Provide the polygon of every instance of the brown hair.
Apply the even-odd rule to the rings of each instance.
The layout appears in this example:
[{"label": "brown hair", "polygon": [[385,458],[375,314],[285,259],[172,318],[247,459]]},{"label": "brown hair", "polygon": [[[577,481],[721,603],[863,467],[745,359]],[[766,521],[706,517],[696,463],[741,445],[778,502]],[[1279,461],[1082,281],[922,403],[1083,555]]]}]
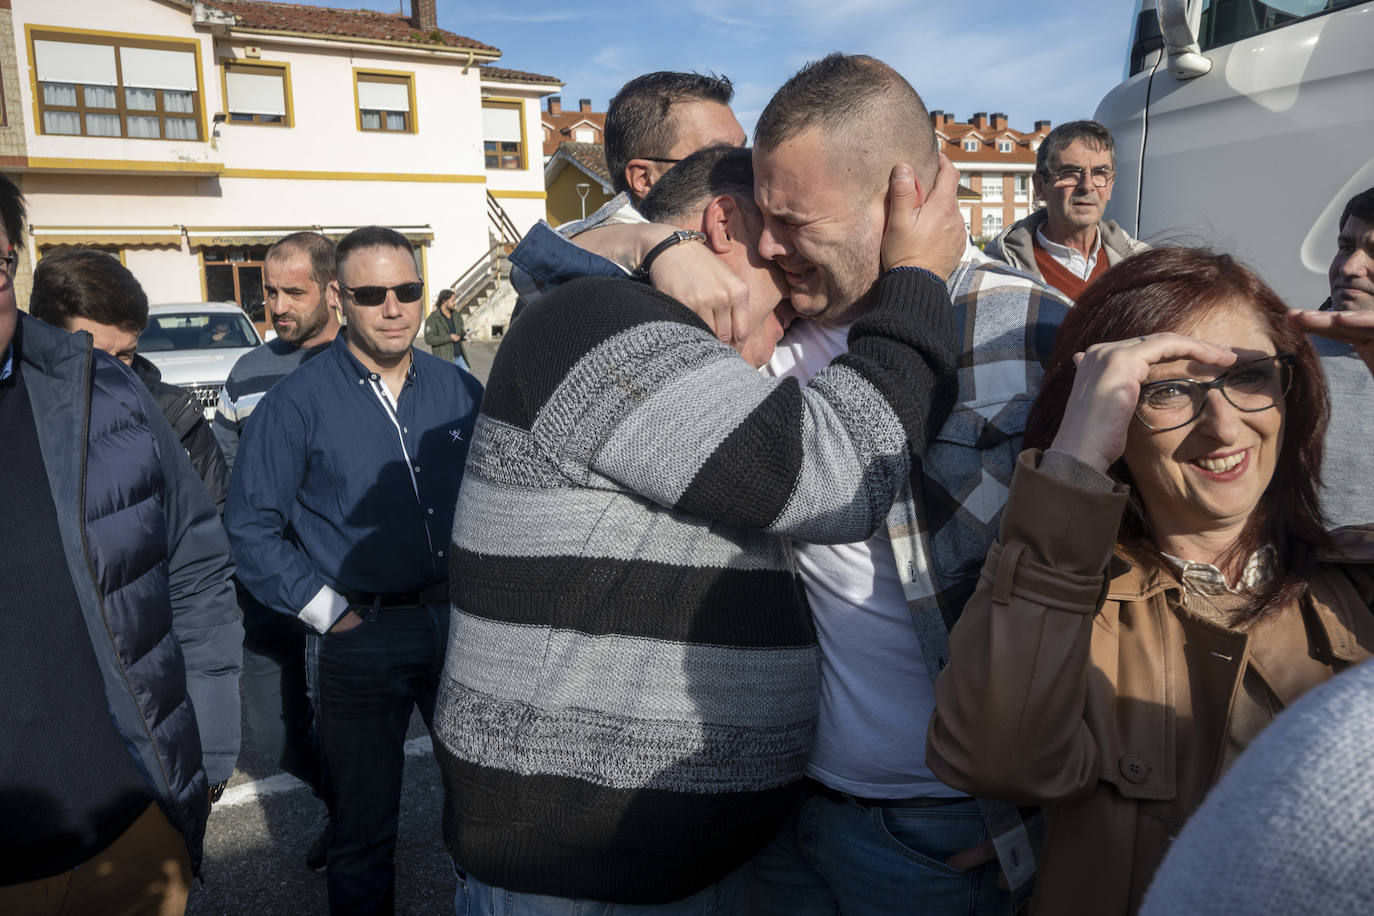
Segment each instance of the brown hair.
[{"label": "brown hair", "polygon": [[[1278,352],[1294,354],[1293,383],[1288,393],[1284,436],[1274,474],[1247,527],[1225,559],[1242,559],[1266,543],[1277,549],[1277,574],[1236,618],[1237,624],[1251,624],[1301,595],[1315,565],[1318,549],[1330,544],[1317,496],[1329,410],[1327,391],[1319,359],[1306,335],[1287,324],[1285,303],[1257,275],[1228,255],[1193,248],[1158,247],[1121,262],[1088,287],[1061,325],[1052,356],[1027,424],[1026,447],[1049,448],[1058,430],[1075,376],[1074,355],[1094,344],[1183,329],[1209,310],[1243,302],[1265,321]],[[1118,542],[1129,555],[1162,561],[1160,552],[1149,535],[1140,498],[1134,488],[1118,534]],[[1120,483],[1132,484],[1125,462],[1118,460],[1107,473]]]}]

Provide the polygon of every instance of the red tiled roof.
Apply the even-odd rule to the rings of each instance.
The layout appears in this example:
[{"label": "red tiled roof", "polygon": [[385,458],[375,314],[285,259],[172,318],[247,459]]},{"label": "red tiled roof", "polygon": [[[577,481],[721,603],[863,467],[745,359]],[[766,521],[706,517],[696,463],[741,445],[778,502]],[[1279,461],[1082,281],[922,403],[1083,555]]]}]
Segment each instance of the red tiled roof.
[{"label": "red tiled roof", "polygon": [[[1036,158],[1035,141],[1042,140],[1048,132],[1047,128],[1039,131],[1025,132],[1008,127],[998,129],[989,124],[979,128],[972,124],[955,122],[951,119],[934,126],[941,140],[941,149],[953,160],[986,163],[1012,163],[1033,164]],[[963,141],[973,133],[980,142],[978,151],[967,151],[963,149]],[[1010,153],[1002,153],[997,150],[997,141],[1008,138],[1014,143]]]},{"label": "red tiled roof", "polygon": [[576,109],[552,113],[546,110],[541,111],[541,123],[553,128],[553,139],[544,141],[544,155],[553,155],[561,142],[571,142],[573,126],[588,122],[595,128],[600,136],[604,137],[606,112],[584,112]]},{"label": "red tiled roof", "polygon": [[557,77],[504,68],[485,65],[481,65],[480,70],[483,77],[498,81],[540,84],[550,84],[562,86],[562,81]]},{"label": "red tiled roof", "polygon": [[605,157],[604,145],[597,143],[582,143],[566,141],[558,145],[556,154],[561,154],[567,158],[574,161],[585,170],[598,177],[607,185],[613,184]]},{"label": "red tiled roof", "polygon": [[340,9],[253,0],[208,0],[207,5],[235,16],[239,27],[399,42],[421,45],[436,45],[500,53],[499,49],[443,29],[436,29],[429,33],[421,32],[406,15],[365,10]]}]

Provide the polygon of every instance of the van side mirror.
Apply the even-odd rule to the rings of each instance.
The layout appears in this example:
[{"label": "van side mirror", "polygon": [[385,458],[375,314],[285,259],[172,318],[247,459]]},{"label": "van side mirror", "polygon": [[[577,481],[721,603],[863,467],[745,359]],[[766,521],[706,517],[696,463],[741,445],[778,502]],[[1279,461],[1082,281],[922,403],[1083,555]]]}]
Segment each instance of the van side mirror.
[{"label": "van side mirror", "polygon": [[1199,35],[1203,0],[1158,0],[1156,7],[1167,56],[1168,70],[1178,80],[1188,80],[1204,75],[1210,71],[1212,63],[1200,50]]}]

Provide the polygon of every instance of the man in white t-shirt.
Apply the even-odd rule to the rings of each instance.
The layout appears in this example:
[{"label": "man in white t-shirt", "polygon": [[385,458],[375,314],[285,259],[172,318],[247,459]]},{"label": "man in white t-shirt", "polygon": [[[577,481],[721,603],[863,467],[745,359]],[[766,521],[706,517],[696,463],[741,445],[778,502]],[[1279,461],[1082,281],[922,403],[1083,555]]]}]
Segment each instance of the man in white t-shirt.
[{"label": "man in white t-shirt", "polygon": [[[1066,303],[1033,279],[989,260],[970,244],[948,284],[955,308],[961,369],[955,408],[888,518],[887,530],[857,545],[796,545],[798,563],[814,613],[822,654],[821,704],[816,744],[808,767],[810,792],[773,844],[756,859],[757,913],[976,914],[1007,912],[1012,900],[999,888],[994,841],[1016,901],[1027,895],[1035,868],[1032,836],[1013,807],[972,799],[938,781],[925,764],[925,729],[933,708],[933,678],[947,660],[947,630],[971,592],[997,527],[1025,422]],[[755,196],[766,221],[759,252],[783,267],[798,315],[766,370],[804,380],[846,348],[848,327],[866,311],[879,263],[879,243],[886,217],[878,176],[899,160],[913,163],[920,197],[936,170],[936,142],[921,98],[898,73],[874,58],[833,54],[806,66],[779,89],[759,119],[755,137]]]}]

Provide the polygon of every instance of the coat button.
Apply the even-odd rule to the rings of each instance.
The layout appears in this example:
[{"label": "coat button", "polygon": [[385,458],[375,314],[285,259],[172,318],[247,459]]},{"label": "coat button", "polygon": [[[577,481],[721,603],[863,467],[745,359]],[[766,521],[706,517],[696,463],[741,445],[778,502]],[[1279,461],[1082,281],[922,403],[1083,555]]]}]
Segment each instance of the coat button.
[{"label": "coat button", "polygon": [[1151,768],[1144,760],[1134,755],[1127,755],[1122,757],[1119,763],[1120,772],[1132,783],[1142,783],[1148,778]]}]

